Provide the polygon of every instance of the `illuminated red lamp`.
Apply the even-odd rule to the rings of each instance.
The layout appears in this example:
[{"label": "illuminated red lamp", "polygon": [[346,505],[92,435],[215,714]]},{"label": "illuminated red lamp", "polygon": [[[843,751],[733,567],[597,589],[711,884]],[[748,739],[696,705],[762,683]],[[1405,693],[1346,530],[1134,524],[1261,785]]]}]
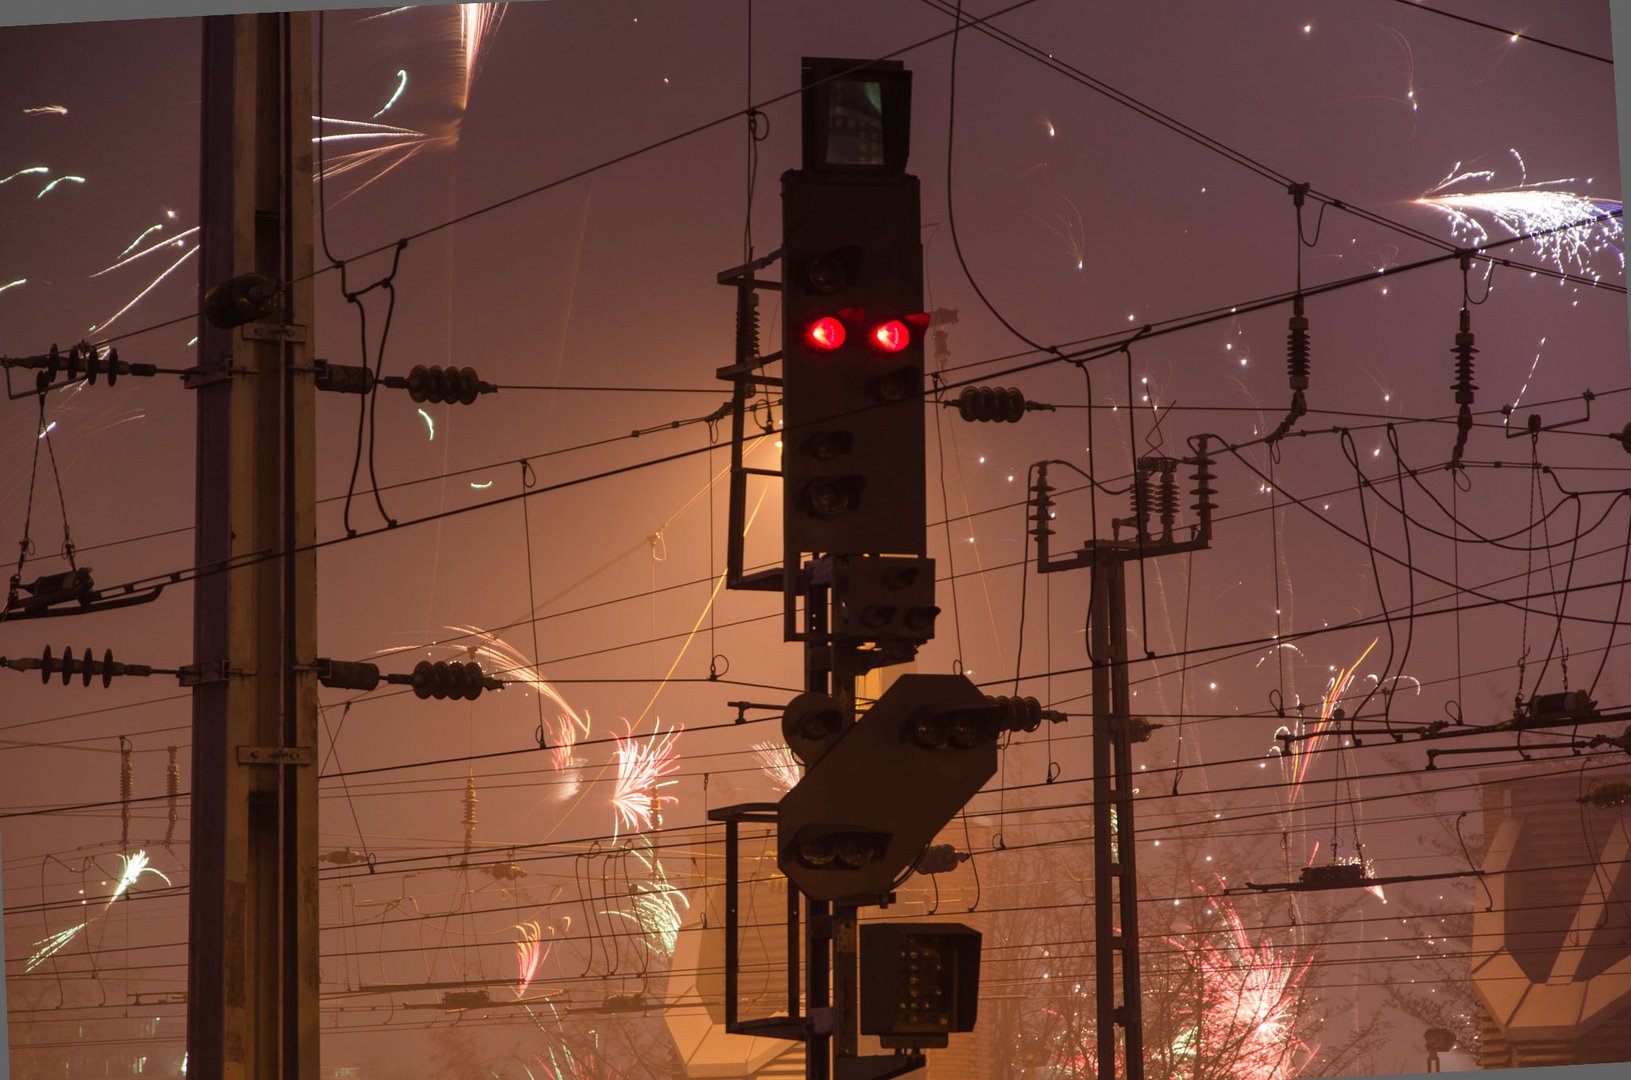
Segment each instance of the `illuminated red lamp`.
[{"label": "illuminated red lamp", "polygon": [[826,351],[836,350],[844,344],[846,333],[843,323],[835,317],[825,316],[811,323],[805,331],[806,341],[815,348]]},{"label": "illuminated red lamp", "polygon": [[905,323],[899,320],[890,320],[875,327],[872,333],[873,342],[885,352],[899,352],[908,347],[911,339],[910,332]]}]

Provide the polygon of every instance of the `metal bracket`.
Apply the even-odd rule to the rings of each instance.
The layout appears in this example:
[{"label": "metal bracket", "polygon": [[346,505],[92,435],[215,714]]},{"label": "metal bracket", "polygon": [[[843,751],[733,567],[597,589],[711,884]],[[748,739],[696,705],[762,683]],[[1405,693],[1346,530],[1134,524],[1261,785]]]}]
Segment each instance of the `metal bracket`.
[{"label": "metal bracket", "polygon": [[855,1057],[838,1057],[834,1063],[836,1080],[885,1080],[924,1068],[926,1063],[923,1055],[913,1050],[904,1049],[894,1055],[875,1055]]},{"label": "metal bracket", "polygon": [[311,747],[263,747],[237,746],[237,762],[242,765],[312,765],[316,759]]},{"label": "metal bracket", "polygon": [[782,248],[777,249],[750,262],[719,272],[716,277],[717,282],[722,285],[732,286],[746,284],[754,288],[780,291],[782,283],[753,278],[753,272],[767,266],[781,258]]},{"label": "metal bracket", "polygon": [[301,324],[249,323],[240,328],[244,338],[251,341],[305,343],[308,339],[308,328]]},{"label": "metal bracket", "polygon": [[178,681],[180,685],[190,687],[222,682],[233,676],[244,677],[254,673],[235,668],[227,660],[203,665],[187,665],[178,670]]},{"label": "metal bracket", "polygon": [[1590,422],[1591,418],[1591,405],[1596,395],[1588,389],[1579,396],[1584,405],[1584,416],[1545,424],[1537,413],[1531,413],[1523,426],[1515,430],[1511,422],[1515,407],[1510,404],[1501,405],[1501,410],[1505,422],[1504,436],[1509,439],[1534,436],[1544,432],[1562,429]]},{"label": "metal bracket", "polygon": [[258,373],[256,368],[231,365],[209,368],[200,366],[187,369],[182,375],[183,387],[187,389],[197,389],[229,381],[236,376],[254,374]]},{"label": "metal bracket", "polygon": [[791,1041],[803,1041],[808,1035],[810,1030],[808,1019],[783,1016],[774,1016],[738,1021],[727,1030],[731,1034],[780,1039]]},{"label": "metal bracket", "polygon": [[[733,723],[744,724],[748,722],[746,712],[750,709],[757,710],[780,711],[785,709],[785,704],[766,704],[747,701],[729,701],[725,703],[728,707],[736,709],[737,713]],[[773,806],[776,804],[762,804],[766,806]],[[774,820],[773,814],[769,820]]]}]

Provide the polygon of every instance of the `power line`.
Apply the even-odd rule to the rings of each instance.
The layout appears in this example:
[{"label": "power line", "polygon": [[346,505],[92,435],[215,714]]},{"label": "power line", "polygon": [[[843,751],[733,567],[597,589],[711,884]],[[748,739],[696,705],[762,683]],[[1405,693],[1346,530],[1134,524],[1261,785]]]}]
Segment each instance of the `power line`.
[{"label": "power line", "polygon": [[[412,242],[486,215],[690,138],[785,101],[802,97],[808,86],[801,86],[773,95],[756,104],[716,117],[575,171],[445,219],[345,259],[331,259],[331,264],[281,284],[283,288],[384,252],[401,249]],[[201,312],[194,311],[98,341],[99,347],[198,318]],[[955,29],[935,33],[858,65],[862,69],[871,64],[909,54],[955,33]],[[993,19],[1029,6],[1037,0],[1018,0],[974,22]],[[834,72],[821,82],[840,79],[852,72],[847,70]]]},{"label": "power line", "polygon": [[[1384,611],[1381,615],[1352,621],[1345,623],[1281,635],[1276,641],[1296,639],[1321,634],[1339,632],[1383,623],[1399,615],[1395,612]],[[1259,638],[1251,640],[1204,646],[1197,646],[1180,653],[1157,654],[1149,659],[1171,659],[1194,654],[1203,654],[1223,649],[1243,647],[1249,652],[1268,644],[1269,638]],[[1503,598],[1486,598],[1483,602],[1444,608],[1436,608],[1429,611],[1418,611],[1419,605],[1413,607],[1406,613],[1413,617],[1424,617],[1432,615],[1449,614],[1486,607],[1492,604],[1516,604],[1517,601]],[[585,653],[553,658],[542,663],[553,664],[590,656],[600,655],[621,649],[641,646],[649,643],[649,639],[636,642],[603,648]],[[1527,594],[1523,599],[1530,600],[1544,596],[1568,595],[1573,592],[1613,586],[1616,582],[1601,582],[1542,593]],[[87,713],[74,714],[37,721],[30,721],[21,726],[77,716],[118,710],[124,708],[135,707],[145,703],[137,703],[127,706],[116,706],[109,709],[92,710]],[[982,570],[966,571],[961,576],[967,576],[1017,567],[1020,563],[1011,563]],[[1420,603],[1432,603],[1453,595],[1461,595],[1461,591],[1469,591],[1476,595],[1482,596],[1478,589],[1488,585],[1465,590],[1457,591],[1422,601]],[[760,616],[727,623],[726,627],[750,624],[766,620],[773,616]],[[765,684],[744,683],[734,680],[707,679],[693,681],[721,682],[728,685],[764,686]],[[1045,675],[1080,673],[1084,668],[1053,669]],[[177,700],[187,696],[183,694],[151,700],[158,702]],[[392,696],[406,691],[396,691],[362,700],[374,700]],[[1612,552],[1617,549],[1605,549],[1602,551],[1590,553],[1585,558]],[[685,636],[682,632],[654,640],[661,640]],[[1043,677],[1042,673],[1022,677],[1031,679]],[[1570,617],[1587,621],[1598,621],[1579,616]],[[622,599],[636,599],[645,594],[640,594]],[[558,682],[585,681],[583,680],[551,680]],[[597,682],[605,681],[596,679],[586,681]],[[541,616],[540,618],[548,618],[553,616]],[[438,642],[432,644],[445,644],[445,642]],[[788,690],[776,686],[775,689]]]},{"label": "power line", "polygon": [[[486,915],[514,916],[516,908],[512,905],[507,907],[420,914],[394,919],[369,919],[353,923],[327,924],[321,928],[324,933],[401,924],[432,922],[452,917]],[[1040,911],[1080,910],[1084,905],[1076,900],[1040,904],[1033,901],[1005,906],[982,907],[977,910],[984,915]],[[115,971],[140,971],[179,966],[175,964],[149,964],[141,966],[120,967],[103,965],[90,969],[41,971],[36,977],[72,978],[81,975],[97,976]],[[1500,877],[1620,865],[1626,862],[1608,863],[1596,859],[1586,862],[1516,867],[1499,872]],[[598,895],[590,894],[571,899],[559,899],[528,906],[527,910],[534,913],[552,908],[581,908],[587,904],[610,901],[633,894],[625,893],[605,893]],[[322,953],[325,960],[424,952],[421,945],[387,948],[381,947]],[[1219,901],[1219,893],[1187,893],[1149,897],[1144,902],[1150,905],[1185,902],[1215,904]],[[1141,938],[1148,941],[1169,940],[1175,934],[1180,937],[1207,937],[1217,932],[1216,928],[1197,928],[1186,931],[1150,931],[1141,933]],[[1293,923],[1252,926],[1257,930],[1287,929],[1299,926],[1336,928],[1346,923],[1341,917],[1325,920],[1303,920]],[[1568,909],[1570,904],[1509,905],[1498,908],[1487,908],[1487,912],[1511,913]],[[126,953],[183,947],[184,940],[128,945],[115,951]],[[1442,912],[1399,916],[1405,922],[1465,916],[1471,912],[1450,910]],[[593,938],[638,939],[645,935],[639,929],[594,931]],[[1067,939],[1050,939],[992,947],[1013,949],[1082,943]],[[550,980],[556,982],[599,981],[617,974],[587,972],[581,975]],[[874,921],[881,922],[918,919],[922,917],[914,912],[879,914]],[[513,947],[513,941],[506,939],[472,943],[464,948]],[[722,881],[693,884],[684,888],[692,892],[724,887]],[[780,926],[780,922],[748,922],[745,929],[765,929]],[[1477,877],[1480,871],[1455,871],[1443,878]],[[678,933],[698,933],[708,929],[701,924],[678,928]],[[583,938],[557,937],[556,942],[588,941],[592,938],[586,934]],[[1517,931],[1518,935],[1550,933],[1541,930]],[[1244,896],[1271,899],[1270,894],[1240,894]],[[1166,951],[1169,956],[1185,952],[1181,947]],[[1034,957],[1015,957],[1008,962],[1039,959]],[[751,879],[760,882],[774,880],[768,877]],[[1577,948],[1588,949],[1593,946],[1582,943]],[[1328,960],[1327,963],[1347,963],[1341,960]],[[1016,883],[1011,888],[1030,887]],[[1453,955],[1435,958],[1453,960]],[[1370,941],[1363,944],[1377,945],[1381,942]]]},{"label": "power line", "polygon": [[[1035,62],[1062,75],[1291,192],[1300,188],[1305,196],[1369,222],[1440,249],[1455,250],[1455,244],[1304,185],[1297,185],[1289,176],[1227,144],[1188,125],[1085,72],[1041,48],[989,23],[992,16],[967,22],[968,29],[975,29]],[[1597,287],[1601,284],[1594,278],[1526,263],[1513,263],[1514,268],[1560,280]],[[966,23],[960,0],[920,0],[927,5],[953,17],[959,29]],[[1026,340],[993,308],[975,283],[975,292],[993,315],[1021,340]],[[954,81],[957,38],[954,33],[952,67]],[[955,247],[956,236],[954,217],[949,214]],[[948,148],[948,194],[951,188],[949,173],[950,156]],[[950,94],[954,110],[955,85]]]},{"label": "power line", "polygon": [[569,392],[693,394],[722,395],[721,388],[691,388],[628,386],[604,386],[521,384],[509,384],[497,384],[497,389],[514,391]]},{"label": "power line", "polygon": [[1606,56],[1588,52],[1515,30],[1502,27],[1428,5],[1417,0],[1393,0],[1411,9],[1428,12],[1450,20],[1492,31],[1507,37],[1510,43],[1526,42],[1557,50],[1561,52],[1612,66],[1613,60]]}]

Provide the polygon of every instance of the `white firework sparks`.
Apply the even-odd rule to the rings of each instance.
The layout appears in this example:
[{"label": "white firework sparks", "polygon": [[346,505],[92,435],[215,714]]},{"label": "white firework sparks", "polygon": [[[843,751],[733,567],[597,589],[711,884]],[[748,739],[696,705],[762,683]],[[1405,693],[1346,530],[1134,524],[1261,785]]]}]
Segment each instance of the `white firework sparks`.
[{"label": "white firework sparks", "polygon": [[617,773],[611,801],[615,812],[614,837],[624,831],[644,831],[652,828],[661,805],[677,803],[677,798],[661,793],[661,789],[674,785],[676,781],[666,778],[679,769],[680,764],[676,744],[684,726],[663,732],[659,725],[650,738],[635,737],[631,724],[627,735],[613,735],[616,746],[614,757]]},{"label": "white firework sparks", "polygon": [[684,892],[670,883],[659,858],[635,847],[632,851],[647,869],[649,879],[632,884],[630,895],[632,912],[613,910],[602,913],[631,921],[640,928],[643,942],[651,951],[667,959],[672,959],[678,940],[678,935],[690,902]]},{"label": "white firework sparks", "polygon": [[71,943],[88,924],[83,922],[35,943],[35,950],[30,956],[24,967],[25,973],[31,972],[42,963]]},{"label": "white firework sparks", "polygon": [[375,120],[394,106],[406,89],[408,81],[408,72],[404,69],[400,69],[396,72],[398,81],[397,86],[384,106],[372,115],[370,119]]},{"label": "white firework sparks", "polygon": [[132,856],[120,856],[124,865],[120,877],[113,894],[105,904],[104,909],[109,906],[138,881],[143,874],[151,873],[161,878],[167,886],[172,884],[169,878],[160,871],[150,865],[151,860],[143,849]]},{"label": "white firework sparks", "polygon": [[[405,68],[396,70],[395,85],[385,105],[366,120],[313,116],[318,128],[314,142],[321,153],[318,177],[325,182],[355,171],[358,183],[329,205],[338,205],[427,150],[447,150],[457,145],[477,74],[508,6],[504,3],[472,3],[443,8],[400,7],[365,17],[361,21],[401,15],[416,19],[421,12],[436,13],[441,23],[435,34],[455,54],[451,71],[444,67],[430,77],[431,97],[446,96],[454,114],[431,123],[426,130],[377,122],[379,117],[398,106],[407,88],[410,76]],[[448,23],[445,13],[452,12],[457,23]]]},{"label": "white firework sparks", "polygon": [[[1463,171],[1459,161],[1446,177],[1414,202],[1445,214],[1455,240],[1478,249],[1491,241],[1491,226],[1499,227],[1510,236],[1546,232],[1532,241],[1535,252],[1560,271],[1580,273],[1601,280],[1592,265],[1595,256],[1611,252],[1619,272],[1624,272],[1623,225],[1618,215],[1622,206],[1620,200],[1580,194],[1564,187],[1581,182],[1572,178],[1528,184],[1526,177],[1515,188],[1474,190],[1471,183],[1491,184],[1496,174],[1491,170]],[[1512,154],[1522,170],[1522,157],[1513,149]]]},{"label": "white firework sparks", "polygon": [[0,179],[0,185],[6,184],[13,180],[23,176],[36,175],[42,175],[50,172],[49,167],[45,166],[30,166],[18,170]]},{"label": "white firework sparks", "polygon": [[151,860],[144,849],[131,856],[119,855],[123,865],[113,892],[103,904],[101,909],[93,918],[53,934],[35,943],[35,948],[25,965],[25,973],[30,972],[73,942],[94,921],[103,917],[116,901],[138,882],[144,874],[153,874],[161,878],[167,886],[173,884],[166,875],[150,865]]},{"label": "white firework sparks", "polygon": [[799,781],[803,774],[803,767],[785,744],[766,741],[753,744],[755,758],[764,774],[768,777],[774,787],[783,792],[790,791]]},{"label": "white firework sparks", "polygon": [[[541,962],[550,952],[553,942],[544,939],[542,926],[536,921],[528,921],[516,925],[514,929],[520,932],[520,940],[516,942],[518,974],[515,992],[517,998],[523,998],[532,983]],[[550,933],[554,932],[551,926]]]},{"label": "white firework sparks", "polygon": [[87,182],[85,177],[74,175],[65,175],[49,181],[37,194],[36,199],[43,198],[63,183],[73,183],[82,185]]},{"label": "white firework sparks", "polygon": [[470,94],[482,62],[507,8],[507,3],[467,3],[459,5],[460,29],[459,36],[464,80],[461,108],[467,108]]},{"label": "white firework sparks", "polygon": [[[330,180],[359,169],[370,168],[373,174],[336,202],[342,201],[364,189],[427,149],[452,144],[456,139],[456,131],[433,134],[402,126],[342,118],[313,116],[319,132],[313,140],[323,152],[317,179]],[[329,154],[330,149],[338,149],[338,153]]]}]

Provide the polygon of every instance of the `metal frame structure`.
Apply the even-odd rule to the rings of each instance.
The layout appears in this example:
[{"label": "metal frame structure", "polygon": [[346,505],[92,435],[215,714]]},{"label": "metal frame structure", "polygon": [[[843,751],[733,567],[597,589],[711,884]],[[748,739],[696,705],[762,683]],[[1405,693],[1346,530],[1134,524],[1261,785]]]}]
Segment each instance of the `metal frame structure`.
[{"label": "metal frame structure", "polygon": [[[1088,567],[1091,571],[1089,656],[1092,667],[1092,767],[1096,1028],[1100,1080],[1144,1080],[1134,805],[1135,772],[1131,760],[1131,743],[1148,738],[1148,725],[1134,718],[1130,709],[1125,578],[1128,561],[1206,549],[1211,540],[1211,477],[1204,436],[1193,464],[1199,522],[1189,540],[1174,539],[1177,499],[1173,475],[1179,462],[1170,458],[1140,458],[1132,486],[1132,515],[1113,524],[1134,528],[1131,539],[1091,540],[1074,552],[1055,557],[1051,550],[1052,502],[1046,462],[1037,465],[1037,480],[1031,494],[1037,572],[1046,574]],[[1161,533],[1149,531],[1152,511],[1160,518]],[[1117,1050],[1117,1027],[1122,1031],[1120,1055]]]}]

